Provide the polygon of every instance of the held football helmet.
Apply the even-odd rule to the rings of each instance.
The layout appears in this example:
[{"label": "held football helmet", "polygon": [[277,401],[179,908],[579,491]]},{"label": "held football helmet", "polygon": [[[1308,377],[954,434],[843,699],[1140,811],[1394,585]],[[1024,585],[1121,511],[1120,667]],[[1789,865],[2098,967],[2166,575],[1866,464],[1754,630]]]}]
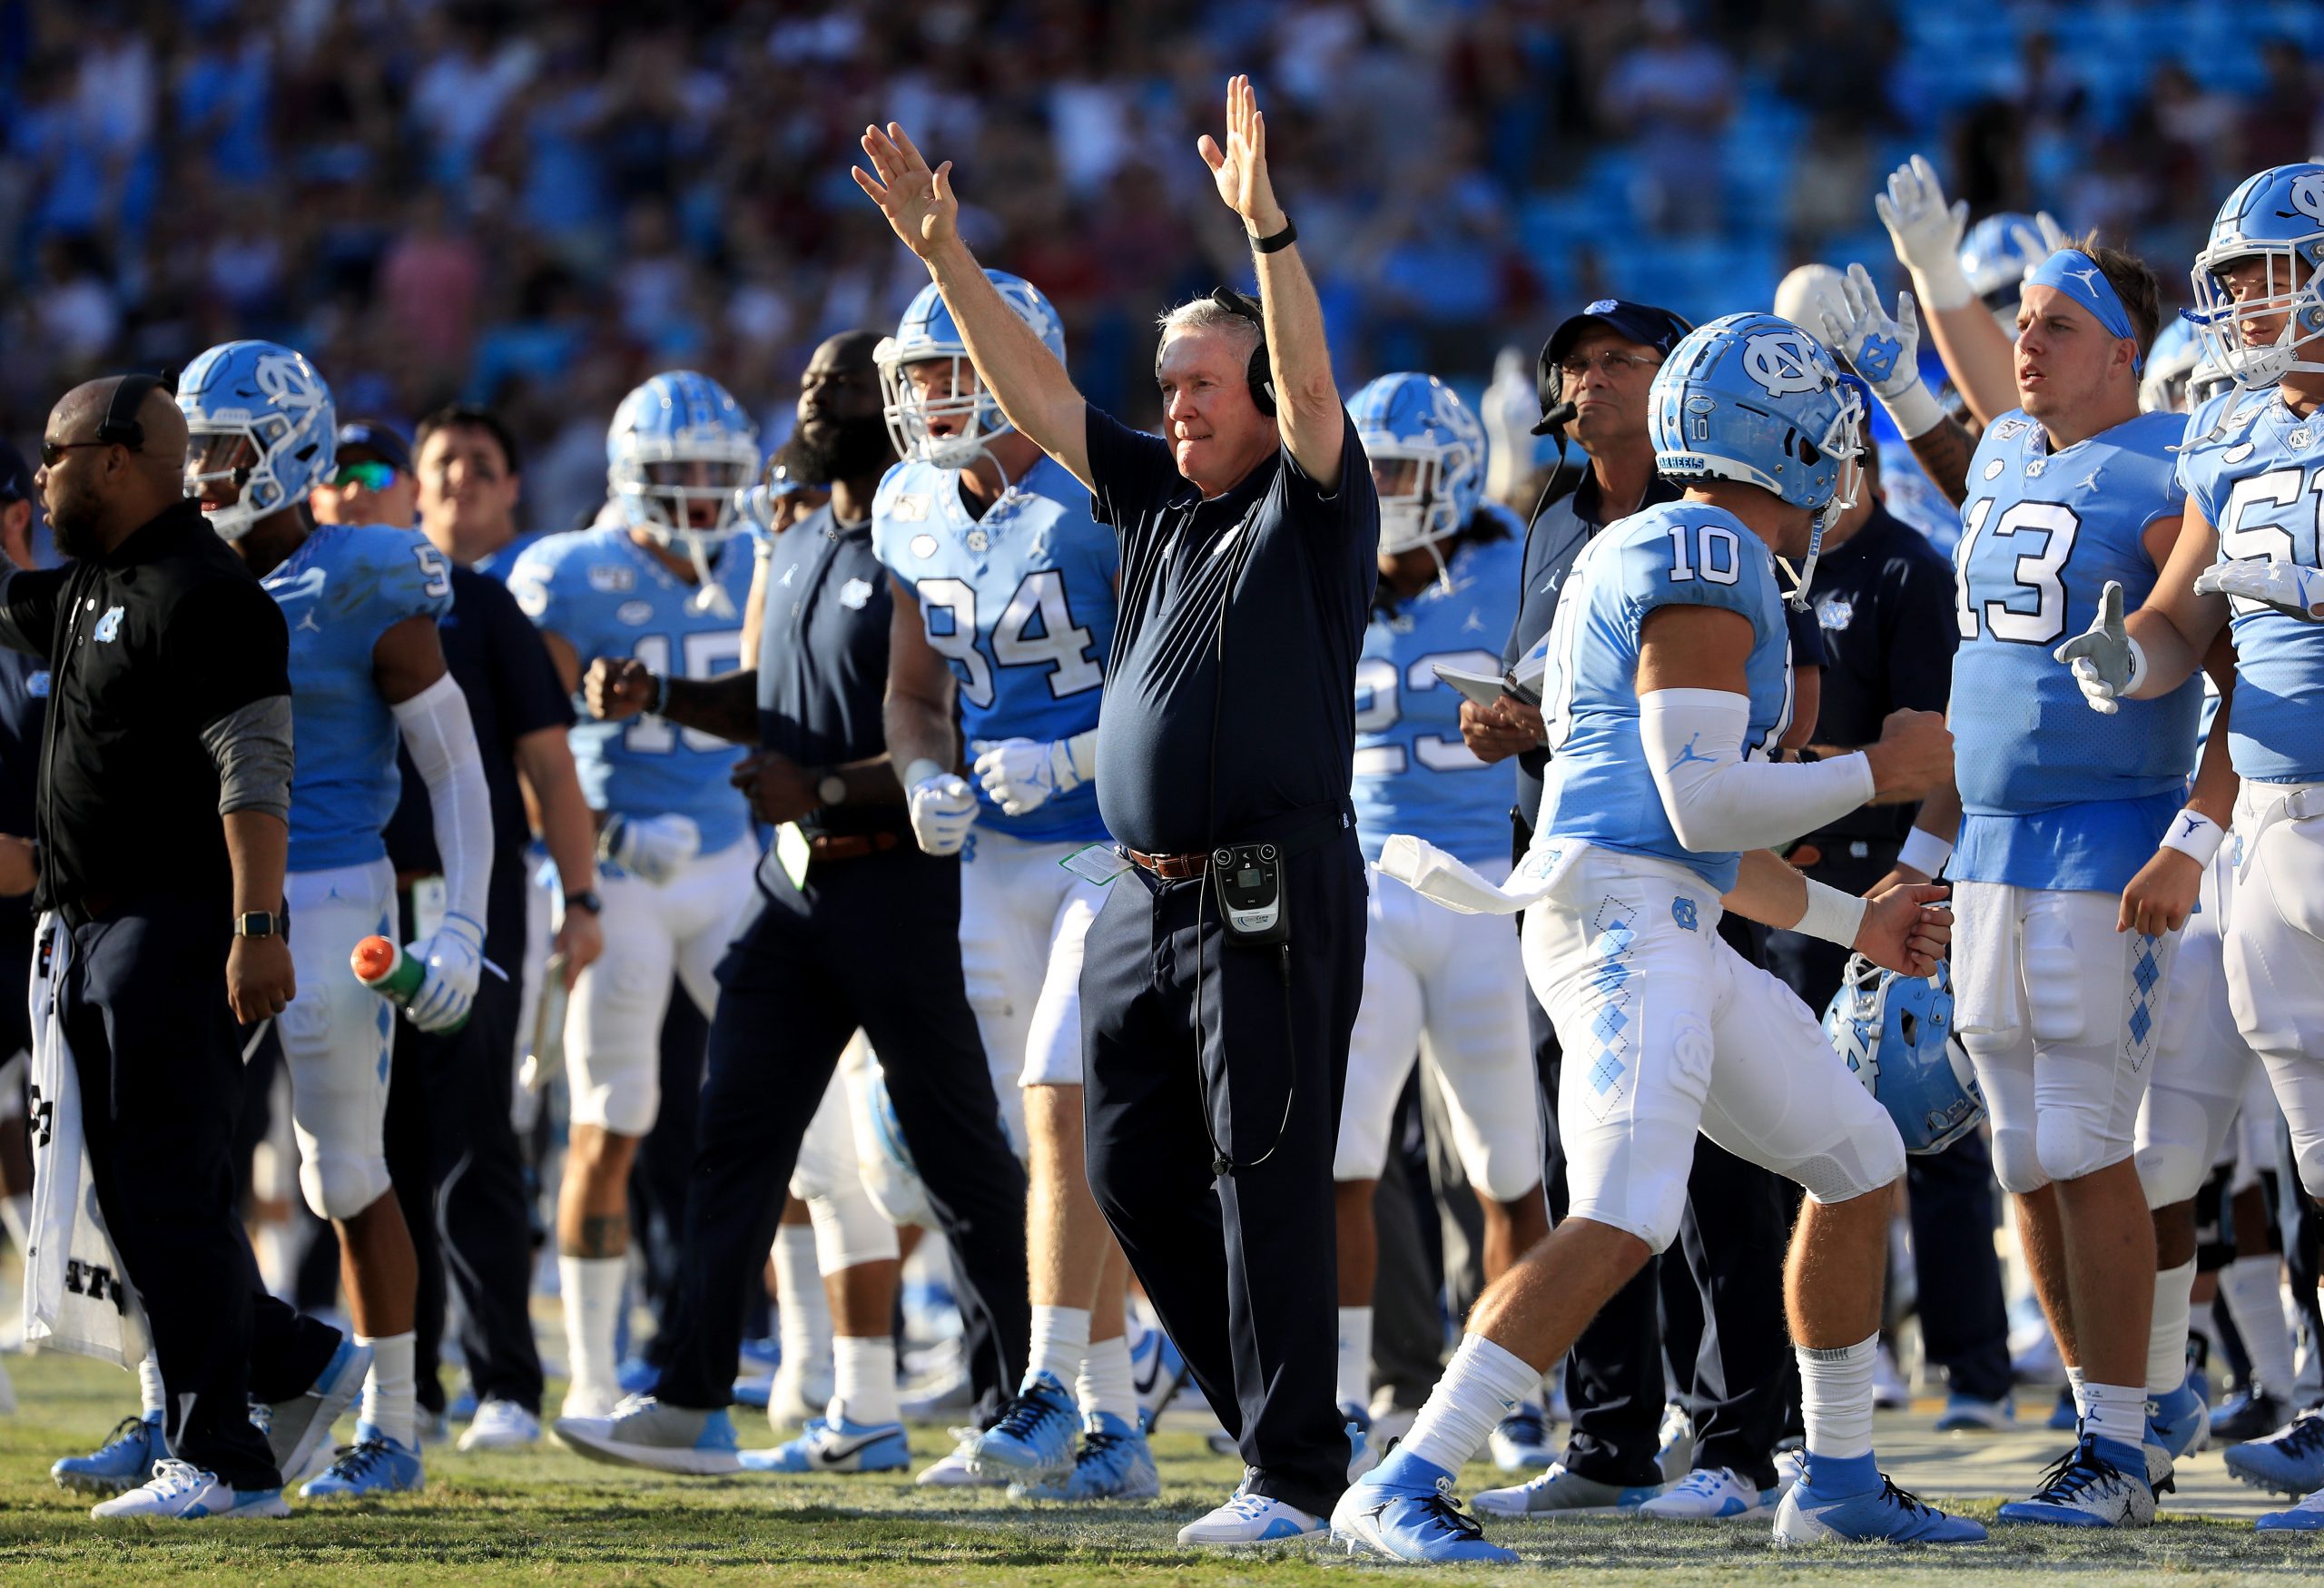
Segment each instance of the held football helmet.
[{"label": "held football helmet", "polygon": [[2187,411],[2192,405],[2189,394],[2189,380],[2202,355],[2194,326],[2183,318],[2174,318],[2162,324],[2149,349],[2140,388],[2140,404],[2142,412]]},{"label": "held football helmet", "polygon": [[[883,414],[898,453],[907,460],[928,462],[947,469],[973,465],[991,439],[1014,429],[974,370],[963,339],[937,286],[932,282],[912,298],[893,336],[882,339],[873,351],[883,391]],[[1005,301],[1063,364],[1066,350],[1061,320],[1049,300],[1027,281],[1004,271],[990,269],[984,272]]]},{"label": "held football helmet", "polygon": [[1456,392],[1434,376],[1407,372],[1380,376],[1357,391],[1349,409],[1378,488],[1381,528],[1378,549],[1384,555],[1434,547],[1458,534],[1476,509],[1483,492],[1487,449],[1482,426]]},{"label": "held football helmet", "polygon": [[174,398],[190,429],[184,492],[197,499],[226,484],[237,491],[231,502],[203,508],[208,523],[223,539],[239,539],[259,520],[305,499],[314,486],[329,478],[335,465],[336,411],[329,387],[302,353],[273,342],[246,339],[212,347],[197,357],[180,377]]},{"label": "held football helmet", "polygon": [[[2221,209],[2191,271],[2195,306],[2188,312],[2208,357],[2240,388],[2256,390],[2271,387],[2291,371],[2324,371],[2324,164],[2305,163],[2274,167],[2250,177],[2236,188]],[[2265,292],[2239,303],[2221,275],[2230,267],[2255,257],[2267,262]],[[2247,322],[2279,316],[2283,323],[2270,339],[2256,343],[2244,332]]]},{"label": "held football helmet", "polygon": [[2016,336],[2023,280],[2055,251],[2036,217],[2006,211],[1988,216],[1973,225],[1963,238],[1957,259],[1972,289],[2013,341]]},{"label": "held football helmet", "polygon": [[1910,1154],[1940,1152],[1984,1118],[1985,1107],[1967,1055],[1953,1031],[1954,1001],[1948,967],[1941,961],[1935,975],[1923,980],[1880,969],[1861,955],[1852,955],[1823,1021],[1826,1036],[1850,1070],[1891,1116]]},{"label": "held football helmet", "polygon": [[1676,481],[1726,479],[1754,485],[1816,514],[1808,556],[1797,571],[1789,602],[1803,611],[1826,527],[1855,503],[1861,478],[1863,400],[1815,335],[1768,312],[1743,312],[1711,321],[1683,338],[1657,372],[1649,392],[1649,420],[1658,472]]},{"label": "held football helmet", "polygon": [[732,607],[709,567],[711,556],[737,529],[736,494],[754,478],[760,460],[755,424],[719,382],[692,370],[659,373],[628,394],[617,408],[607,435],[608,481],[612,500],[624,524],[689,557],[702,586],[696,599],[709,611]]}]

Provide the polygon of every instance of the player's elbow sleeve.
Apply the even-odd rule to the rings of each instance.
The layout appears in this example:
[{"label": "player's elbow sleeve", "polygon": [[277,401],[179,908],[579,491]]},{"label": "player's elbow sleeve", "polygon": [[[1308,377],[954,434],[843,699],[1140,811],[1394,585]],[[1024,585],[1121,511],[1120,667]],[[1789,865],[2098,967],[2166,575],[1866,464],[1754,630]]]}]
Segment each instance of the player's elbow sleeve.
[{"label": "player's elbow sleeve", "polygon": [[1782,844],[1824,825],[1866,802],[1874,792],[1869,767],[1860,754],[1800,766],[1746,760],[1743,746],[1750,725],[1748,697],[1718,690],[1675,689],[1650,693],[1640,699],[1640,743],[1674,834],[1689,851],[1720,854]]}]

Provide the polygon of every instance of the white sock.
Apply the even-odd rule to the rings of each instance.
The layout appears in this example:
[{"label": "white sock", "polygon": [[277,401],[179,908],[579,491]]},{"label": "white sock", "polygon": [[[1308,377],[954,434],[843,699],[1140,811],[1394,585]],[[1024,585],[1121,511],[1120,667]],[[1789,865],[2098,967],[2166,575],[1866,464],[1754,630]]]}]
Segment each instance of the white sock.
[{"label": "white sock", "polygon": [[810,1377],[824,1360],[835,1360],[835,1341],[828,1300],[817,1260],[812,1225],[780,1225],[771,1253],[776,1276],[779,1309],[778,1330],[783,1366],[795,1375]]},{"label": "white sock", "polygon": [[1338,1308],[1337,1398],[1342,1406],[1368,1407],[1371,1396],[1370,1375],[1374,1328],[1374,1307],[1343,1306]]},{"label": "white sock", "polygon": [[1494,1426],[1521,1400],[1537,1391],[1542,1375],[1512,1353],[1478,1334],[1465,1334],[1399,1449],[1454,1475],[1486,1443]]},{"label": "white sock", "polygon": [[859,1425],[899,1423],[900,1410],[896,1384],[897,1358],[892,1336],[835,1336],[833,1340],[834,1392],[828,1414],[835,1423],[842,1416]]},{"label": "white sock", "polygon": [[1134,1427],[1137,1425],[1139,1407],[1130,1347],[1127,1335],[1090,1343],[1082,1359],[1074,1385],[1077,1404],[1086,1418],[1102,1411]]},{"label": "white sock", "polygon": [[2066,1370],[2069,1387],[2073,1396],[2078,1417],[2086,1417],[2088,1413],[2088,1403],[2083,1369],[2070,1366]]},{"label": "white sock", "polygon": [[139,1362],[137,1370],[140,1386],[141,1415],[149,1420],[162,1415],[166,1407],[165,1390],[157,1357],[150,1351]]},{"label": "white sock", "polygon": [[2113,1440],[2135,1449],[2143,1446],[2146,1425],[2146,1392],[2143,1386],[2116,1386],[2085,1380],[2082,1390],[2086,1402],[2083,1416],[2083,1433],[2087,1437]]},{"label": "white sock", "polygon": [[417,1451],[416,1337],[411,1330],[392,1336],[378,1337],[356,1336],[357,1344],[370,1346],[374,1354],[362,1391],[359,1420],[371,1425],[406,1449]]},{"label": "white sock", "polygon": [[2152,1397],[2175,1392],[2187,1376],[2186,1356],[2191,1288],[2195,1275],[2195,1258],[2190,1258],[2184,1264],[2155,1274],[2150,1343],[2145,1387]]},{"label": "white sock", "polygon": [[1088,1309],[1036,1304],[1032,1307],[1032,1328],[1027,1376],[1047,1372],[1062,1386],[1075,1384],[1081,1361],[1088,1350],[1090,1314]]},{"label": "white sock", "polygon": [[612,1394],[617,1384],[615,1342],[626,1279],[626,1257],[590,1258],[559,1255],[558,1267],[568,1354],[568,1374],[573,1386],[603,1394]]},{"label": "white sock", "polygon": [[2280,1279],[2281,1259],[2276,1253],[2235,1258],[2220,1275],[2220,1286],[2252,1366],[2253,1377],[2271,1393],[2289,1397],[2293,1394],[2294,1378],[2291,1332],[2287,1321]]},{"label": "white sock", "polygon": [[1852,1346],[1832,1348],[1794,1347],[1801,1380],[1801,1406],[1807,1453],[1837,1461],[1865,1456],[1871,1453],[1874,1414],[1873,1374],[1879,1343],[1877,1334]]}]

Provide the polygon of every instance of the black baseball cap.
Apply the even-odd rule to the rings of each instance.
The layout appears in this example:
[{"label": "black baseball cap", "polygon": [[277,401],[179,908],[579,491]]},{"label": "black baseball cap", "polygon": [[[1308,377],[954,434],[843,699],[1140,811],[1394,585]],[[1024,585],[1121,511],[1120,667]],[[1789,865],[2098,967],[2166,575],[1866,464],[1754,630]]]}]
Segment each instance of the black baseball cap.
[{"label": "black baseball cap", "polygon": [[407,476],[415,472],[409,445],[399,430],[385,421],[365,419],[344,422],[337,431],[336,445],[342,452],[350,447],[361,448],[379,460]]},{"label": "black baseball cap", "polygon": [[5,437],[0,437],[0,504],[30,500],[33,497],[33,471],[21,452]]},{"label": "black baseball cap", "polygon": [[[1580,311],[1568,317],[1555,329],[1541,350],[1537,370],[1537,388],[1545,415],[1556,402],[1554,380],[1557,367],[1584,333],[1600,326],[1632,342],[1650,347],[1665,356],[1694,328],[1688,320],[1665,308],[1612,298],[1601,298],[1590,302]],[[1546,433],[1544,428],[1536,427],[1535,434]]]}]

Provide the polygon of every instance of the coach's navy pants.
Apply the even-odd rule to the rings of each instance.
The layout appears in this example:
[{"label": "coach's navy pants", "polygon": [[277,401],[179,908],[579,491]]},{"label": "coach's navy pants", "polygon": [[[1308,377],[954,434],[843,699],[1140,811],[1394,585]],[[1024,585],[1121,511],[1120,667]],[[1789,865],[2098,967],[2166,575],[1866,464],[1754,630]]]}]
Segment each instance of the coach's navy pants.
[{"label": "coach's navy pants", "polygon": [[[1088,1168],[1094,1195],[1206,1397],[1240,1445],[1251,1490],[1314,1514],[1327,1514],[1344,1490],[1350,1447],[1334,1403],[1337,1327],[1333,1168],[1349,1040],[1360,1000],[1366,894],[1362,856],[1352,830],[1286,862],[1291,954],[1287,986],[1277,951],[1227,947],[1207,881],[1161,882],[1138,870],[1117,878],[1086,942],[1082,981]],[[1237,1164],[1228,1175],[1214,1171],[1216,1149]]]}]

